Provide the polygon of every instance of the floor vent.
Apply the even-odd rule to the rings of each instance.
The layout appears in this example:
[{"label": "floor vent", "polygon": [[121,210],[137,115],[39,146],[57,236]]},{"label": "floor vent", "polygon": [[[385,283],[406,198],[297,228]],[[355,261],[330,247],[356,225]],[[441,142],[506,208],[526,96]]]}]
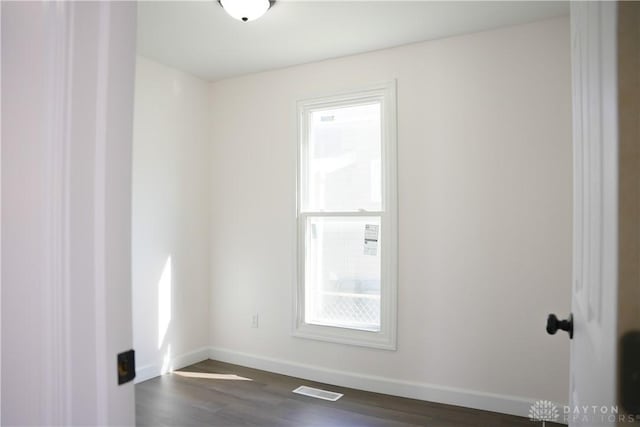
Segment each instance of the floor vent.
[{"label": "floor vent", "polygon": [[310,387],[305,386],[301,386],[296,389],[292,392],[303,395],[320,399],[332,401],[336,401],[341,398],[343,394],[332,392]]}]

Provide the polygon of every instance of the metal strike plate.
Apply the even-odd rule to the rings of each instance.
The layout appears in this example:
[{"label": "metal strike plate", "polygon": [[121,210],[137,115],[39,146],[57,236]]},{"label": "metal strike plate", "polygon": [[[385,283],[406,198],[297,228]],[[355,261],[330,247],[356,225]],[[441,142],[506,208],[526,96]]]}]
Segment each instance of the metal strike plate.
[{"label": "metal strike plate", "polygon": [[135,378],[136,373],[135,364],[135,353],[133,349],[128,351],[118,354],[117,359],[117,366],[118,384],[121,385],[131,381]]}]

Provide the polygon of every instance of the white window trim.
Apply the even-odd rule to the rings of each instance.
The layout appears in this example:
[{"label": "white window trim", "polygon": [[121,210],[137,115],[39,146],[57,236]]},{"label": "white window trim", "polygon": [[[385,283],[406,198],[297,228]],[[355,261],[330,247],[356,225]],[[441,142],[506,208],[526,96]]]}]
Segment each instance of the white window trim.
[{"label": "white window trim", "polygon": [[[397,125],[396,102],[396,80],[328,96],[302,100],[297,103],[297,117],[298,129],[296,141],[297,150],[296,165],[297,177],[296,200],[296,242],[293,298],[293,335],[297,337],[389,350],[397,350],[397,320],[398,254],[397,197]],[[381,318],[380,331],[369,331],[305,323],[305,223],[308,216],[347,216],[381,216],[381,241],[383,245],[381,255]],[[336,213],[328,212],[301,212],[302,200],[301,164],[306,160],[305,152],[307,140],[307,113],[316,109],[322,109],[357,103],[364,104],[368,101],[381,101],[382,109],[381,121],[382,127],[382,211],[355,211],[351,214],[343,212]]]}]

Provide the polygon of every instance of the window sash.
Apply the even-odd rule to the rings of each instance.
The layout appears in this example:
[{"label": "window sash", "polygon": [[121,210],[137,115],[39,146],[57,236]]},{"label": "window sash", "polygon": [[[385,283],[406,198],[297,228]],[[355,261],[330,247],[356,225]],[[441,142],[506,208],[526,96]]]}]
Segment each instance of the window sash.
[{"label": "window sash", "polygon": [[[328,292],[322,289],[326,283],[313,281],[307,283],[307,267],[314,268],[322,268],[323,264],[317,264],[312,267],[307,264],[307,243],[309,243],[310,233],[308,227],[311,223],[310,219],[332,218],[343,219],[357,218],[365,220],[365,224],[368,218],[375,218],[380,226],[380,233],[378,236],[378,241],[383,243],[377,247],[380,253],[378,269],[377,273],[380,281],[380,288],[379,293],[375,294],[340,292],[336,291],[334,296],[355,299],[369,299],[374,298],[380,300],[380,304],[382,303],[383,267],[383,262],[386,256],[384,248],[384,240],[382,240],[383,228],[383,216],[380,214],[358,215],[351,214],[343,215],[334,213],[320,215],[305,214],[299,219],[302,223],[303,242],[301,246],[304,246],[304,258],[302,262],[301,268],[303,268],[304,290],[305,295],[304,302],[304,319],[306,323],[316,325],[367,331],[380,331],[382,324],[382,307],[380,306],[379,320],[378,323],[352,322],[353,323],[324,319],[312,308],[309,313],[306,311],[309,307],[317,304],[317,301],[312,302],[308,293],[311,293],[311,298],[317,298],[319,294],[326,295],[333,292]],[[363,240],[363,252],[364,250],[364,238]]]},{"label": "window sash", "polygon": [[[388,190],[385,185],[387,177],[385,175],[388,161],[385,146],[385,137],[390,131],[389,127],[386,121],[387,100],[383,94],[367,95],[362,95],[354,94],[349,97],[327,101],[315,100],[310,104],[305,103],[303,108],[299,108],[300,127],[298,178],[298,212],[307,212],[318,211],[310,209],[309,196],[309,146],[310,134],[309,117],[312,113],[342,107],[363,106],[380,103],[381,112],[381,210],[386,210],[387,199],[386,194]],[[361,210],[355,209],[343,210],[333,209],[321,210],[321,212],[358,212]]]}]

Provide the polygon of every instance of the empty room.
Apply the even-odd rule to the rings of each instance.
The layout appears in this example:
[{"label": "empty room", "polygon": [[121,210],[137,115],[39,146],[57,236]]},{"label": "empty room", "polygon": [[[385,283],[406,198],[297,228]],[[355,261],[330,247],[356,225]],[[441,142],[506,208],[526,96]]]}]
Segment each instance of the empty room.
[{"label": "empty room", "polygon": [[640,422],[640,113],[640,8],[637,2],[208,0],[204,1],[80,2],[2,2],[2,183],[1,425],[282,426],[428,426],[625,425]]}]

